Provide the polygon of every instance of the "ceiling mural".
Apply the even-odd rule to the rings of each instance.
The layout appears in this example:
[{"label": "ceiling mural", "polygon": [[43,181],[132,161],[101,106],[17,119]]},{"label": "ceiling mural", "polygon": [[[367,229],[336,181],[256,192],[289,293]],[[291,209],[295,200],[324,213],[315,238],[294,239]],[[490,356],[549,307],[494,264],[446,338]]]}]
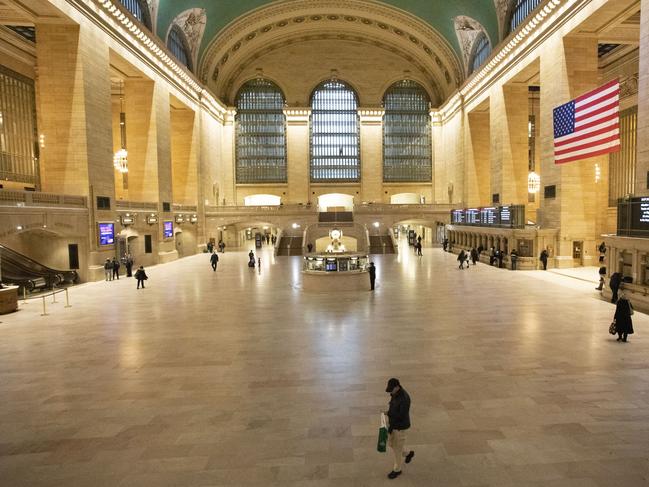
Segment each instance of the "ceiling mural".
[{"label": "ceiling mural", "polygon": [[[510,0],[387,0],[380,2],[373,0],[366,0],[367,4],[388,5],[419,18],[446,39],[460,57],[461,47],[455,34],[453,18],[464,15],[477,20],[485,29],[490,39],[497,39],[500,27],[500,14],[503,2]],[[199,56],[202,56],[209,42],[227,26],[238,18],[256,9],[273,4],[291,3],[289,0],[149,0],[159,2],[157,16],[157,33],[162,37],[168,30],[171,23],[181,12],[194,8],[204,8],[208,19],[203,40],[199,49]],[[312,1],[314,8],[319,5],[320,1]]]},{"label": "ceiling mural", "polygon": [[480,23],[470,17],[464,16],[457,16],[454,20],[455,29],[458,40],[461,47],[462,57],[465,69],[468,71],[469,64],[474,44],[477,37],[484,32],[489,40],[489,34]]},{"label": "ceiling mural", "polygon": [[[198,56],[201,43],[207,23],[207,19],[206,10],[201,8],[194,8],[185,11],[180,14],[173,20],[172,25],[175,24],[184,32],[191,52],[190,53],[194,62],[193,65],[197,65]],[[171,24],[165,36],[166,38],[171,27]]]}]

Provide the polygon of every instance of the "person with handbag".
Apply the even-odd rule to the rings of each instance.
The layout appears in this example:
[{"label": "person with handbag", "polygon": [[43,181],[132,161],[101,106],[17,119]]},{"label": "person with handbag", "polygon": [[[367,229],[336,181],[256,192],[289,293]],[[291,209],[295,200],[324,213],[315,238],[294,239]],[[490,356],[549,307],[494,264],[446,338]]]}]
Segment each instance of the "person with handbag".
[{"label": "person with handbag", "polygon": [[627,336],[634,333],[634,331],[631,316],[635,313],[630,302],[626,297],[625,291],[620,291],[619,294],[614,317],[615,331],[618,335],[617,341],[627,342]]},{"label": "person with handbag", "polygon": [[391,396],[388,410],[385,414],[388,419],[388,445],[393,449],[394,457],[394,466],[392,471],[388,475],[388,479],[394,479],[401,475],[402,464],[405,457],[405,463],[410,463],[415,453],[412,449],[406,454],[404,449],[406,438],[406,431],[411,427],[409,414],[410,404],[410,397],[406,391],[401,387],[399,380],[395,378],[390,378],[387,384],[386,390]]}]

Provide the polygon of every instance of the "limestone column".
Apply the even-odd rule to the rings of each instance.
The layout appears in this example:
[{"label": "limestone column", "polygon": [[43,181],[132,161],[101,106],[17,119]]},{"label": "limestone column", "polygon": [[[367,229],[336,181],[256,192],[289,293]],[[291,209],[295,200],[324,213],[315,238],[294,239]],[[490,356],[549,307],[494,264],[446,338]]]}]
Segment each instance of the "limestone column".
[{"label": "limestone column", "polygon": [[309,149],[310,145],[309,136],[309,124],[311,111],[310,108],[290,108],[284,110],[287,127],[286,133],[287,139],[287,166],[288,181],[287,202],[292,204],[310,202],[315,205],[318,201],[312,201],[310,187],[310,156]]},{"label": "limestone column", "polygon": [[649,103],[646,101],[649,100],[649,0],[641,0],[641,7],[639,58],[638,112],[637,139],[637,156],[636,173],[635,194],[639,196],[649,196]]},{"label": "limestone column", "polygon": [[225,205],[232,205],[243,204],[243,200],[239,202],[237,199],[236,188],[236,170],[235,123],[236,109],[230,106],[225,114],[223,125],[221,132],[221,163],[220,168],[222,172],[222,181],[224,181],[224,186],[221,190],[221,200],[218,204]]},{"label": "limestone column", "polygon": [[574,265],[572,254],[574,241],[581,241],[584,254],[583,265],[594,265],[594,252],[587,253],[589,249],[594,249],[600,220],[606,218],[605,212],[598,211],[599,203],[607,191],[607,184],[595,184],[595,165],[602,167],[607,163],[609,157],[603,156],[557,165],[554,162],[553,109],[598,86],[598,42],[596,37],[570,36],[562,39],[553,37],[543,43],[540,61],[541,96],[540,101],[542,188],[551,185],[556,187],[556,198],[543,198],[543,189],[540,193],[542,218],[541,225],[545,228],[558,228],[559,233],[553,259],[555,267],[570,267]]},{"label": "limestone column", "polygon": [[383,163],[383,137],[382,126],[385,110],[374,108],[358,109],[360,122],[361,170],[361,201],[374,202],[380,203],[382,199]]},{"label": "limestone column", "polygon": [[[114,201],[115,189],[112,156],[111,97],[109,51],[99,32],[92,29],[75,25],[39,24],[36,27],[38,38],[36,45],[39,130],[45,137],[45,147],[41,152],[40,170],[42,191],[87,196],[89,212],[88,239],[89,256],[87,269],[80,269],[83,279],[93,280],[101,278],[103,270],[99,265],[108,257],[114,255],[114,246],[99,248],[96,221],[115,221]],[[111,201],[110,210],[98,210],[96,204],[97,196],[109,197]]]},{"label": "limestone column", "polygon": [[128,154],[128,186],[123,192],[126,200],[142,202],[158,202],[158,178],[157,147],[156,143],[157,135],[156,119],[154,115],[154,93],[155,83],[148,79],[125,80],[124,87],[124,107],[126,119],[126,135]]},{"label": "limestone column", "polygon": [[490,158],[489,150],[490,146],[490,124],[488,111],[476,111],[468,113],[466,128],[463,135],[466,139],[465,148],[465,159],[467,166],[467,202],[468,206],[476,206],[487,205],[491,203],[491,193]]},{"label": "limestone column", "polygon": [[528,146],[528,111],[529,97],[527,85],[510,83],[492,88],[490,92],[490,130],[489,135],[491,142],[491,192],[500,194],[500,204],[527,204]]}]

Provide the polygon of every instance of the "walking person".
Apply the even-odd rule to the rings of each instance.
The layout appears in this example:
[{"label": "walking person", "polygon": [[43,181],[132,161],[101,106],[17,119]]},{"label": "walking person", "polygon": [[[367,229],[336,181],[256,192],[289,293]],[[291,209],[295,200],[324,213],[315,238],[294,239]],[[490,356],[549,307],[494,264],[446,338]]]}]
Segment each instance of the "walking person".
[{"label": "walking person", "polygon": [[145,287],[143,282],[148,279],[148,277],[145,272],[143,266],[140,266],[136,272],[135,277],[137,281],[137,289],[140,289],[140,284],[144,290]]},{"label": "walking person", "polygon": [[120,265],[119,261],[115,258],[113,258],[112,263],[112,276],[114,280],[115,278],[119,281],[119,273]]},{"label": "walking person", "polygon": [[614,318],[616,332],[618,335],[617,341],[627,342],[627,336],[634,333],[632,321],[633,309],[630,302],[626,297],[624,291],[620,291],[615,313]]},{"label": "walking person", "polygon": [[511,270],[516,270],[517,263],[518,257],[517,251],[514,248],[511,252],[510,256]]},{"label": "walking person", "polygon": [[471,249],[470,254],[473,265],[475,266],[479,258],[479,255],[477,250],[475,247]]},{"label": "walking person", "polygon": [[105,276],[105,280],[107,281],[111,281],[112,279],[112,264],[110,260],[111,259],[106,259],[105,263],[104,264]]},{"label": "walking person", "polygon": [[611,276],[609,283],[609,286],[612,292],[612,296],[611,303],[615,304],[618,300],[618,292],[621,286],[622,282],[622,274],[618,272],[614,272]]},{"label": "walking person", "polygon": [[466,255],[464,250],[462,249],[458,255],[457,260],[460,263],[458,267],[460,268],[458,269],[464,269],[464,262],[466,259]]},{"label": "walking person", "polygon": [[599,277],[599,284],[597,288],[595,288],[596,290],[601,291],[602,291],[605,283],[605,276],[607,271],[605,266],[601,266],[598,271]]},{"label": "walking person", "polygon": [[504,257],[506,253],[504,250],[499,250],[497,255],[498,263],[498,268],[502,268],[503,267],[503,263]]},{"label": "walking person", "polygon": [[543,266],[543,270],[547,270],[548,254],[547,249],[543,249],[540,255],[539,260],[542,262]]},{"label": "walking person", "polygon": [[448,238],[444,238],[442,242],[443,250],[444,251],[446,252],[447,251],[448,243],[449,243]]},{"label": "walking person", "polygon": [[388,479],[394,479],[401,475],[403,462],[410,463],[415,454],[414,450],[410,450],[406,455],[405,451],[406,431],[411,427],[409,413],[411,401],[409,395],[401,386],[399,380],[395,378],[390,378],[387,384],[386,391],[391,397],[388,411],[385,413],[388,419],[388,445],[392,448],[394,455],[394,464],[393,469],[388,475]]},{"label": "walking person", "polygon": [[213,252],[210,257],[210,260],[211,266],[214,272],[215,272],[217,268],[217,264],[219,260],[219,258],[216,252]]},{"label": "walking person", "polygon": [[125,264],[126,270],[126,277],[132,277],[132,267],[134,262],[132,257],[130,253],[126,256]]},{"label": "walking person", "polygon": [[421,257],[422,255],[423,257],[422,250],[422,246],[421,241],[418,241],[416,245],[417,255]]},{"label": "walking person", "polygon": [[370,262],[368,269],[369,276],[370,280],[371,290],[373,291],[375,288],[376,272],[376,268],[373,262]]}]

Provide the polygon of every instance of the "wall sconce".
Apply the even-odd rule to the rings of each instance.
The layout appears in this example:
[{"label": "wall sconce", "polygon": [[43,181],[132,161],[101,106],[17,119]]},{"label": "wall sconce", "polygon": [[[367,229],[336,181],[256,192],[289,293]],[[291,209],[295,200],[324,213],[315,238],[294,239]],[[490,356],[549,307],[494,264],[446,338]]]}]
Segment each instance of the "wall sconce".
[{"label": "wall sconce", "polygon": [[147,216],[147,223],[151,225],[152,224],[158,223],[158,216],[155,214],[153,213]]},{"label": "wall sconce", "polygon": [[45,147],[45,136],[44,134],[40,134],[39,137],[39,145],[41,149],[44,149]]},{"label": "wall sconce", "polygon": [[182,223],[184,222],[184,218],[182,214],[175,216],[175,222],[178,223]]},{"label": "wall sconce", "polygon": [[198,219],[198,218],[196,214],[192,214],[190,218],[189,222],[193,224],[197,223]]},{"label": "wall sconce", "polygon": [[599,183],[601,178],[601,170],[599,164],[595,164],[595,183]]},{"label": "wall sconce", "polygon": [[121,224],[125,226],[132,225],[134,222],[134,217],[130,213],[126,213],[126,214],[121,216],[120,218]]},{"label": "wall sconce", "polygon": [[532,171],[528,174],[528,192],[531,193],[538,193],[540,189],[540,177],[536,172]]}]

